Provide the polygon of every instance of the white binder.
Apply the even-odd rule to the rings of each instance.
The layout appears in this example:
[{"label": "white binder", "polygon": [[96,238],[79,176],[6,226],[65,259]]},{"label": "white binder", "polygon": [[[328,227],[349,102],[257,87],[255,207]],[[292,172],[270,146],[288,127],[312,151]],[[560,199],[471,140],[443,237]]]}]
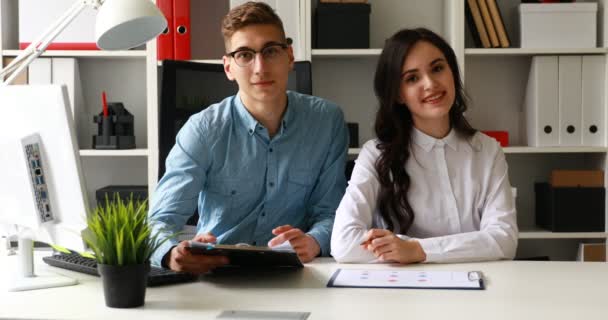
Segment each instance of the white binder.
[{"label": "white binder", "polygon": [[582,61],[582,141],[584,146],[606,146],[606,132],[605,128],[606,124],[604,105],[605,105],[605,92],[606,88],[605,81],[605,56],[583,56]]},{"label": "white binder", "polygon": [[75,122],[76,132],[80,147],[85,147],[84,143],[90,141],[90,132],[83,129],[90,127],[89,125],[81,127],[83,124],[87,124],[91,122],[92,117],[90,117],[85,106],[80,77],[78,60],[75,58],[52,58],[52,84],[66,85],[73,118]]},{"label": "white binder", "polygon": [[524,103],[524,108],[526,120],[526,143],[530,146],[559,146],[559,130],[558,87],[558,56],[533,56]]},{"label": "white binder", "polygon": [[38,58],[33,61],[28,67],[28,84],[51,84],[52,78],[52,66],[50,58]]},{"label": "white binder", "polygon": [[582,113],[581,109],[582,93],[581,83],[582,73],[582,56],[559,56],[559,73],[558,77],[559,85],[558,91],[559,95],[558,99],[559,107],[559,142],[560,146],[580,146],[582,143]]}]

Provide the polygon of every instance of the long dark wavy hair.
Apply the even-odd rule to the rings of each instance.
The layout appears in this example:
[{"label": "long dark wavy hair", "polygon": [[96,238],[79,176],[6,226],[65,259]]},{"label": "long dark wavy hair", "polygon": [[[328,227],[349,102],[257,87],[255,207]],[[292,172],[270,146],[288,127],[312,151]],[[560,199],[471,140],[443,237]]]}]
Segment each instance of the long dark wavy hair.
[{"label": "long dark wavy hair", "polygon": [[467,98],[463,88],[457,61],[454,51],[444,39],[430,30],[423,28],[400,30],[387,40],[378,61],[374,81],[374,91],[379,103],[375,124],[375,131],[379,142],[376,147],[382,152],[376,162],[375,167],[379,177],[380,187],[378,202],[378,209],[389,230],[405,235],[414,222],[415,214],[408,200],[407,195],[411,182],[405,166],[410,156],[410,149],[413,124],[412,115],[407,106],[399,101],[402,79],[402,67],[412,47],[419,41],[425,41],[435,46],[443,53],[452,72],[455,88],[455,100],[449,112],[450,126],[459,133],[469,138],[475,134],[476,130],[472,128],[463,115],[467,108],[466,102]]}]

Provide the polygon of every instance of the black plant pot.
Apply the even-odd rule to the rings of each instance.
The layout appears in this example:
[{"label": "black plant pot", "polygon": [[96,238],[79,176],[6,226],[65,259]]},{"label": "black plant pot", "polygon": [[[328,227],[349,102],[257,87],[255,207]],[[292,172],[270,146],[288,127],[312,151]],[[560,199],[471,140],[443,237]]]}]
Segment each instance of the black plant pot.
[{"label": "black plant pot", "polygon": [[98,264],[98,271],[101,276],[104,290],[106,306],[114,308],[132,308],[144,305],[146,288],[148,273],[150,269],[150,262],[143,264],[122,266]]}]

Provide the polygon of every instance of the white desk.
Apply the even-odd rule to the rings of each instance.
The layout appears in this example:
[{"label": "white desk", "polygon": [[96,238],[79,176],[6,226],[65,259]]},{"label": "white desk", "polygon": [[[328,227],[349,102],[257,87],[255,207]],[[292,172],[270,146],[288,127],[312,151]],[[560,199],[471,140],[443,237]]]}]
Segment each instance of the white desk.
[{"label": "white desk", "polygon": [[[0,318],[107,319],[115,320],[124,319],[187,319],[191,320],[214,319],[223,309],[312,312],[308,319],[491,319],[608,319],[608,263],[550,262],[518,262],[508,261],[470,264],[435,265],[416,265],[405,267],[415,270],[450,270],[459,271],[482,270],[486,278],[486,290],[480,291],[452,290],[365,289],[325,288],[329,278],[337,268],[390,268],[390,265],[338,265],[330,259],[319,259],[302,270],[287,274],[272,274],[255,278],[242,276],[224,277],[206,277],[200,282],[156,288],[148,288],[145,307],[133,309],[112,309],[105,306],[100,278],[51,267],[41,262],[37,266],[37,273],[52,271],[77,278],[82,282],[75,286],[24,292],[8,292],[2,288],[0,292]],[[0,262],[3,271],[14,259],[2,256]]]}]

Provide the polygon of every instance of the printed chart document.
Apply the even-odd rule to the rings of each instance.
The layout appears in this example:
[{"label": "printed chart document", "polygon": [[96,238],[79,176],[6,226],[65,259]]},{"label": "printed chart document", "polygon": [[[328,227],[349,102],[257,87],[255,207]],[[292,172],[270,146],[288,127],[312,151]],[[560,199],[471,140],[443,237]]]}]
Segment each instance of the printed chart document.
[{"label": "printed chart document", "polygon": [[326,287],[376,288],[409,288],[432,289],[451,289],[484,290],[484,285],[481,271],[458,272],[446,271],[424,271],[402,270],[376,270],[354,269],[338,269],[332,276]]}]

